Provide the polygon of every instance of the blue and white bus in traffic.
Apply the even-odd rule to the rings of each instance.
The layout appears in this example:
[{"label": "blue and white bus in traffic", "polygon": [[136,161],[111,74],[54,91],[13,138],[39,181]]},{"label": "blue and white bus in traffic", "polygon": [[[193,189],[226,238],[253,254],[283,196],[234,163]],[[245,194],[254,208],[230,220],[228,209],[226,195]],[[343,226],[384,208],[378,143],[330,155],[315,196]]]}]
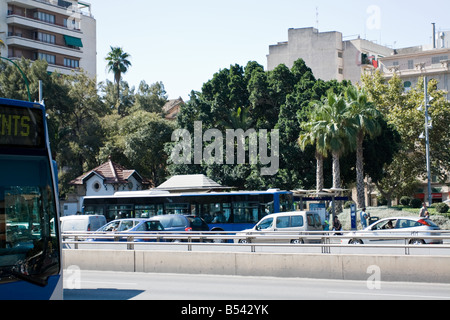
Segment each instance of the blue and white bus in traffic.
[{"label": "blue and white bus in traffic", "polygon": [[270,189],[266,191],[242,191],[220,192],[209,192],[205,193],[197,192],[171,193],[167,191],[154,190],[118,192],[111,196],[88,196],[83,198],[83,214],[104,215],[108,221],[120,218],[145,218],[165,214],[199,215],[209,226],[211,231],[241,231],[253,227],[260,219],[268,214],[289,211],[292,207],[292,192],[275,189]]},{"label": "blue and white bus in traffic", "polygon": [[40,104],[0,98],[0,299],[21,299],[32,300],[63,299],[61,252],[59,229],[59,209],[57,193],[56,170],[51,157],[45,114],[45,108]]}]

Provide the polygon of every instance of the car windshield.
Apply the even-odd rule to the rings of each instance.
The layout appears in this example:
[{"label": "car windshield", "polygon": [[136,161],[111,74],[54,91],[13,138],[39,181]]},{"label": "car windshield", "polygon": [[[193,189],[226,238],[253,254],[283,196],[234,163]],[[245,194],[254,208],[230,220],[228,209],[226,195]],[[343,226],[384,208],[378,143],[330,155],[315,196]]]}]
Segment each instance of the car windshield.
[{"label": "car windshield", "polygon": [[256,230],[262,230],[267,229],[271,227],[273,223],[273,218],[268,218],[263,220],[256,226]]}]

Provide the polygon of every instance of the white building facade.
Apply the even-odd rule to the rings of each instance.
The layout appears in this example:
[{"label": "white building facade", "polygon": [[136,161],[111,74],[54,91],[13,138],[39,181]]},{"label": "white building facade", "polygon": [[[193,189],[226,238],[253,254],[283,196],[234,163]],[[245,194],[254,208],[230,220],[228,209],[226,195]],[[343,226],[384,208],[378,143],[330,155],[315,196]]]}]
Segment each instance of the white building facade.
[{"label": "white building facade", "polygon": [[336,31],[328,32],[320,32],[314,28],[288,29],[288,41],[269,46],[269,53],[267,56],[267,69],[272,70],[280,64],[284,64],[289,68],[293,67],[294,62],[300,58],[304,60],[307,66],[311,68],[315,77],[322,80],[327,81],[334,79],[340,81],[345,80],[349,80],[353,83],[360,82],[361,76],[366,69],[378,68],[378,61],[380,58],[392,55],[394,51],[391,49],[360,38],[344,41],[342,33]]},{"label": "white building facade", "polygon": [[97,73],[96,58],[96,21],[91,12],[91,4],[76,0],[1,0],[0,5],[0,38],[6,46],[1,48],[1,56],[12,60],[25,58],[33,61],[39,59],[45,60],[49,63],[48,71],[69,74],[73,71],[77,71],[81,68],[85,70],[91,78],[95,78]]}]

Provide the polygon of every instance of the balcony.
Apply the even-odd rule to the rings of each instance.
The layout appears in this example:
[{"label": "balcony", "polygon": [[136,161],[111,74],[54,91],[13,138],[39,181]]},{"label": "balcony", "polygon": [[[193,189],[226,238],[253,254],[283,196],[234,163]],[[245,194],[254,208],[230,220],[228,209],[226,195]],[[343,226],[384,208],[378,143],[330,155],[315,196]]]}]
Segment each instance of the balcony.
[{"label": "balcony", "polygon": [[8,47],[16,47],[20,48],[36,50],[40,51],[51,52],[57,54],[63,55],[80,58],[82,57],[82,50],[78,49],[71,48],[66,45],[61,45],[50,43],[35,39],[33,37],[22,34],[16,34],[8,33],[6,43]]},{"label": "balcony", "polygon": [[81,14],[86,16],[93,17],[91,11],[91,4],[84,2],[77,2],[75,9],[71,1],[59,0],[7,0],[6,3],[13,5],[18,5],[25,8],[30,9],[34,9],[38,8],[57,13],[62,14],[71,15],[74,13]]},{"label": "balcony", "polygon": [[79,26],[79,22],[75,27],[70,28],[66,25],[57,23],[55,21],[51,22],[42,20],[34,16],[37,11],[29,13],[29,12],[25,13],[17,11],[12,10],[8,10],[7,17],[7,24],[15,24],[30,27],[46,29],[48,31],[59,33],[75,32],[76,33],[82,33],[78,26]]}]

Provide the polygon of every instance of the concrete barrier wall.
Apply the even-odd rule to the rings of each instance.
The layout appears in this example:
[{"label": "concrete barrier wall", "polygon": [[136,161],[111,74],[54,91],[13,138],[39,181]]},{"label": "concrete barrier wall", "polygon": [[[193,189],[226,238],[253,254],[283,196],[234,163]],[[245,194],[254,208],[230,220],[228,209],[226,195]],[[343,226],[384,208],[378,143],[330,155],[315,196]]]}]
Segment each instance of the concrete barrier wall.
[{"label": "concrete barrier wall", "polygon": [[64,268],[74,265],[86,270],[137,272],[228,275],[289,277],[348,280],[366,280],[376,272],[380,273],[376,275],[382,281],[426,282],[431,283],[450,283],[450,256],[405,256],[383,255],[349,255],[315,254],[249,253],[215,252],[186,252],[164,251],[102,250],[63,250]]}]

